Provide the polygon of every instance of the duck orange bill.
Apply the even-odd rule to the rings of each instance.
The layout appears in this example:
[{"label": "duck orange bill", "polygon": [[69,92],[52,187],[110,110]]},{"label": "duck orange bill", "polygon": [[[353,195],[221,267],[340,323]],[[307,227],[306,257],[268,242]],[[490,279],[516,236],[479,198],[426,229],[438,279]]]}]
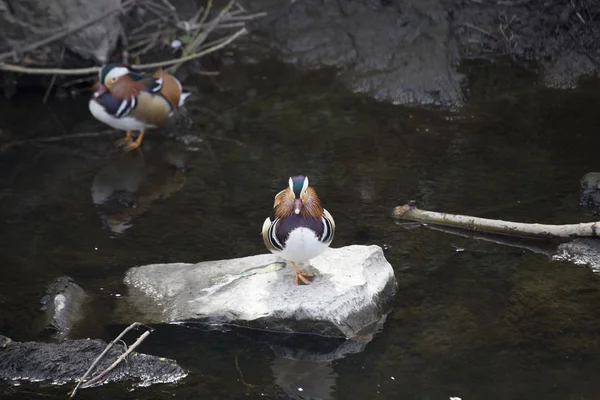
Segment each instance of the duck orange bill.
[{"label": "duck orange bill", "polygon": [[295,214],[299,214],[301,210],[302,206],[302,200],[300,199],[295,199],[294,202],[294,210]]},{"label": "duck orange bill", "polygon": [[95,88],[94,97],[99,97],[103,95],[104,93],[108,92],[108,88],[105,85],[101,84],[96,87]]}]

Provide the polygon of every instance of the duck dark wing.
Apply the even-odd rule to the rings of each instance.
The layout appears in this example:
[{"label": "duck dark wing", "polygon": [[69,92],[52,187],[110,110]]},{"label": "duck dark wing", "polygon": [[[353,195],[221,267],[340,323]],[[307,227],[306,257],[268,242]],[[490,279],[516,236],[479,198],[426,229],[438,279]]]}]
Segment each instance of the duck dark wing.
[{"label": "duck dark wing", "polygon": [[[279,251],[283,250],[283,244],[279,240],[276,235],[278,223],[280,222],[279,218],[274,220],[270,220],[271,222],[266,230],[267,231],[263,230],[263,239],[266,246],[270,251]],[[266,222],[265,225],[266,228]]]},{"label": "duck dark wing", "polygon": [[322,218],[321,217],[324,228],[323,234],[320,239],[323,243],[331,243],[334,237],[335,231],[335,223],[331,214],[324,209],[324,214]]},{"label": "duck dark wing", "polygon": [[108,92],[100,96],[95,99],[105,110],[109,114],[117,118],[122,118],[128,115],[137,105],[137,101],[135,96],[123,99],[119,99]]},{"label": "duck dark wing", "polygon": [[275,234],[278,241],[282,244],[286,242],[291,232],[295,229],[303,227],[312,230],[319,240],[323,241],[323,236],[326,232],[326,228],[324,224],[323,218],[316,218],[303,216],[302,214],[293,214],[290,216],[279,220],[278,225],[277,223]]}]

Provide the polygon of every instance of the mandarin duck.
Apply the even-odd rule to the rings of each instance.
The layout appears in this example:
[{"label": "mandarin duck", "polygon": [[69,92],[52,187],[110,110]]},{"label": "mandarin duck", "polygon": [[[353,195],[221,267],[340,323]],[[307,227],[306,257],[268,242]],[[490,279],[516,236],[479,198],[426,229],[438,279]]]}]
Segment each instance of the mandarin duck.
[{"label": "mandarin duck", "polygon": [[[99,81],[95,86],[95,92],[89,102],[89,108],[93,116],[97,119],[116,129],[126,130],[126,136],[116,142],[117,144],[125,147],[125,152],[138,148],[141,144],[146,129],[160,127],[164,125],[169,117],[179,110],[191,93],[183,91],[182,85],[175,77],[161,69],[157,70],[153,75],[147,75],[137,71],[125,64],[106,64],[99,70]],[[132,131],[140,131],[136,140],[132,140]]]},{"label": "mandarin duck", "polygon": [[316,257],[324,252],[332,242],[335,231],[335,223],[330,213],[322,207],[320,200],[314,190],[309,185],[308,177],[302,176],[294,176],[289,178],[289,186],[278,193],[275,197],[271,215],[264,221],[261,234],[268,250],[286,260],[291,262],[296,274],[294,280],[295,285],[300,280],[307,285],[311,282],[306,278],[311,278],[315,274],[302,272],[297,268],[296,263],[306,262]]}]

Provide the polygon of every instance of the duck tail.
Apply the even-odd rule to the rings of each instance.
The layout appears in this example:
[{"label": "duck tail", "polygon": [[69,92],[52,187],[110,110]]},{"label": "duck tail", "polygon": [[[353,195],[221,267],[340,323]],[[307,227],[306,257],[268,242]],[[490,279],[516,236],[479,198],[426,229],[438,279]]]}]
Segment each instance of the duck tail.
[{"label": "duck tail", "polygon": [[182,107],[187,99],[187,98],[193,93],[185,91],[181,93],[179,100],[178,107]]}]

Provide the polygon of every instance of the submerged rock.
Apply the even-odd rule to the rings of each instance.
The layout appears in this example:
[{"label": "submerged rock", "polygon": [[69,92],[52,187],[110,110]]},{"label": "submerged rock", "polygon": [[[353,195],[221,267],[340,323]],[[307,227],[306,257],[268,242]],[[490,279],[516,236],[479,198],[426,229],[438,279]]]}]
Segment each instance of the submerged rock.
[{"label": "submerged rock", "polygon": [[579,238],[568,242],[560,244],[552,256],[552,259],[558,261],[568,261],[578,265],[584,265],[589,267],[596,273],[600,273],[600,240],[589,238]]},{"label": "submerged rock", "polygon": [[82,288],[78,285],[70,277],[60,277],[50,284],[46,291],[46,295],[41,299],[42,305],[41,309],[45,314],[46,318],[45,329],[47,333],[51,333],[56,338],[61,338],[65,337],[73,326],[81,317],[83,312],[82,308],[87,296]]},{"label": "submerged rock", "polygon": [[271,254],[260,255],[228,260],[210,261],[193,264],[176,263],[168,264],[155,264],[132,268],[127,272],[125,281],[130,287],[127,303],[127,317],[148,323],[163,322],[184,322],[195,321],[216,324],[230,324],[273,331],[313,333],[328,336],[352,338],[367,335],[374,330],[389,310],[391,301],[397,289],[397,284],[392,267],[385,258],[380,246],[364,246],[354,245],[336,249],[329,249],[322,255],[310,261],[312,266],[300,266],[304,270],[314,272],[316,276],[311,285],[296,286],[293,281],[294,271],[291,265]]},{"label": "submerged rock", "polygon": [[580,199],[579,206],[585,208],[596,208],[600,207],[600,172],[590,172],[582,177],[580,184]]},{"label": "submerged rock", "polygon": [[[0,335],[0,380],[5,380],[13,382],[25,381],[36,382],[47,382],[55,384],[63,384],[76,381],[83,376],[92,363],[106,348],[106,343],[100,340],[67,340],[60,343],[22,342],[15,342],[6,337]],[[175,382],[185,377],[186,373],[172,360],[140,353],[132,352],[128,357],[126,362],[122,362],[103,377],[100,383],[104,383],[129,379],[137,379],[144,385],[159,383]],[[92,373],[92,377],[109,367],[127,349],[121,344],[115,344],[98,364]]]}]

